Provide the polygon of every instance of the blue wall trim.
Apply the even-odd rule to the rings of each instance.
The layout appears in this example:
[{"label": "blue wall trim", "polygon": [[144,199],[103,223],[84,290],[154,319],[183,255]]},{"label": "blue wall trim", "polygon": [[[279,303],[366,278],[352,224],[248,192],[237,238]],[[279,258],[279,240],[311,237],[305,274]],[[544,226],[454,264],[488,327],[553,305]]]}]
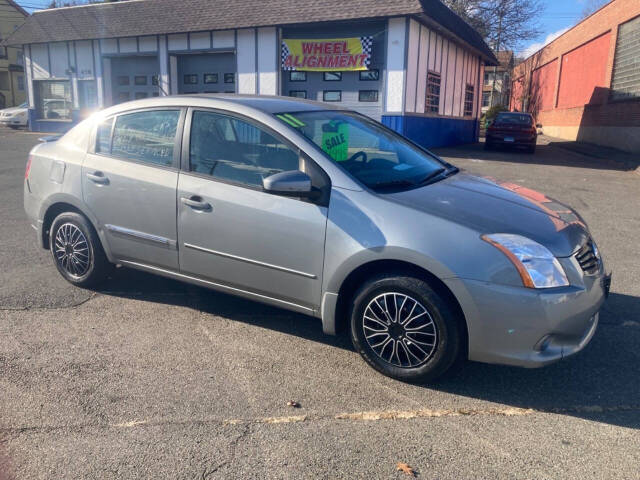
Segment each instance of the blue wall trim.
[{"label": "blue wall trim", "polygon": [[65,121],[45,120],[37,118],[37,113],[35,109],[28,109],[29,129],[30,131],[52,133],[65,133],[74,126],[81,120],[79,110],[72,110],[72,121]]},{"label": "blue wall trim", "polygon": [[394,115],[382,115],[382,123],[386,126],[403,135],[422,146],[426,148],[431,148],[457,145],[468,143],[475,143],[477,140],[477,119],[454,119],[450,118]]}]

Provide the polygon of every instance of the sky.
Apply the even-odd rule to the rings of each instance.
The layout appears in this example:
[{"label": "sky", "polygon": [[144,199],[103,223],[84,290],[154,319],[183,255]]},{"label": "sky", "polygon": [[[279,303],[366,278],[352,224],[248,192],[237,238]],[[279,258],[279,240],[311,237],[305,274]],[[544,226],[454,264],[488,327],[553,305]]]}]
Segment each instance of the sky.
[{"label": "sky", "polygon": [[[580,21],[585,6],[595,2],[606,3],[606,0],[542,0],[546,8],[545,12],[541,15],[540,21],[543,32],[538,38],[533,39],[519,54],[525,57],[529,56]],[[17,2],[29,11],[41,8],[45,8],[50,2],[50,0],[17,0]]]}]

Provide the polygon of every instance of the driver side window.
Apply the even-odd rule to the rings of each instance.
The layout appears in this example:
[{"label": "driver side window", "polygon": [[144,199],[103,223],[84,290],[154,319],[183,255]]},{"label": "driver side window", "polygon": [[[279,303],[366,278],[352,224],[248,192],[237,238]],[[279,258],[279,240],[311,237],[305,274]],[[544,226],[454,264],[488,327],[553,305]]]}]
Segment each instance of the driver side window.
[{"label": "driver side window", "polygon": [[195,111],[192,118],[189,153],[190,171],[211,176],[218,179],[252,187],[262,188],[262,179],[283,171],[299,170],[299,154],[278,138],[252,124],[232,116],[209,111]]}]

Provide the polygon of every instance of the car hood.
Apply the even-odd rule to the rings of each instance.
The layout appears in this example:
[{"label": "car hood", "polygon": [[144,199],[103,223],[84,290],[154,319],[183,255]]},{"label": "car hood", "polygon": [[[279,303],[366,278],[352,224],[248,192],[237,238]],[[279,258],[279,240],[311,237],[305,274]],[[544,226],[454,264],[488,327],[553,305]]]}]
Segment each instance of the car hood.
[{"label": "car hood", "polygon": [[459,173],[439,182],[420,188],[399,193],[385,194],[385,198],[408,207],[441,217],[476,230],[479,234],[508,233],[523,235],[545,246],[557,257],[566,257],[571,255],[583,245],[589,237],[588,228],[582,219],[573,209],[538,192],[512,183],[500,182],[488,177],[479,177],[463,173]]},{"label": "car hood", "polygon": [[8,108],[1,110],[0,109],[0,114],[9,114],[13,115],[27,112],[27,108],[14,107],[10,107],[12,108]]}]

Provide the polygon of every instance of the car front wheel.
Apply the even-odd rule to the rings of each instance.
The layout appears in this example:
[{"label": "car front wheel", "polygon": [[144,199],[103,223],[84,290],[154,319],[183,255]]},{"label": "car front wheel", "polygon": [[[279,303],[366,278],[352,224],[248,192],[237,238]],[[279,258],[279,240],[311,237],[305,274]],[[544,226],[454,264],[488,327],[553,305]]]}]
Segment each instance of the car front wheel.
[{"label": "car front wheel", "polygon": [[434,380],[446,372],[454,363],[459,356],[461,340],[457,316],[446,300],[436,293],[427,282],[418,278],[399,275],[384,275],[372,279],[362,286],[355,295],[351,312],[351,337],[355,348],[372,367],[385,375],[407,382],[425,382]]},{"label": "car front wheel", "polygon": [[84,216],[74,212],[65,212],[55,218],[50,229],[50,250],[57,268],[61,275],[72,284],[82,287],[90,287],[95,285],[106,278],[109,266],[110,265],[105,255],[96,232]]}]

